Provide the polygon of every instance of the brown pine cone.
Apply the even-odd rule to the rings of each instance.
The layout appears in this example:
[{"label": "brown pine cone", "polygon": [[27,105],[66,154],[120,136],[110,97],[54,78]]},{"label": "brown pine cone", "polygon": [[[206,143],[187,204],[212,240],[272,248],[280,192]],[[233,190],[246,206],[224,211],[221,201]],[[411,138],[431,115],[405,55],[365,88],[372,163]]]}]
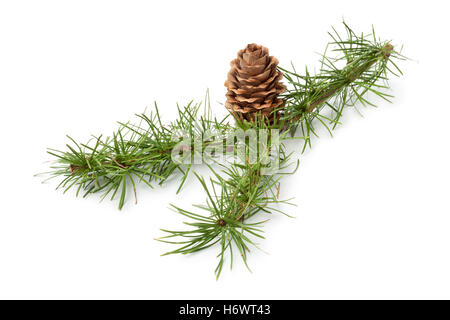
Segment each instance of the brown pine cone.
[{"label": "brown pine cone", "polygon": [[274,115],[272,111],[282,105],[283,101],[277,96],[281,93],[284,92],[285,88],[280,81],[283,76],[281,72],[277,70],[278,60],[272,56],[268,56],[268,49],[262,46],[255,44],[249,44],[246,48],[238,52],[238,57],[231,62],[231,69],[228,74],[228,78],[224,85],[228,88],[226,106],[229,111],[240,118],[248,121],[252,121],[257,113],[272,119]]}]

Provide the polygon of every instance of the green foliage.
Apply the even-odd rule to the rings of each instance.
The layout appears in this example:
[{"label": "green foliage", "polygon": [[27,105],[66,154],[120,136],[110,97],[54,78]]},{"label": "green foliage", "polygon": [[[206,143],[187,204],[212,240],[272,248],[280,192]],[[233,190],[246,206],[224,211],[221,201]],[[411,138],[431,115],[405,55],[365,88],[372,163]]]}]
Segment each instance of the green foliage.
[{"label": "green foliage", "polygon": [[[77,194],[102,193],[102,197],[119,198],[119,208],[123,207],[129,185],[136,192],[136,183],[143,182],[151,188],[155,182],[162,184],[175,172],[179,173],[180,183],[179,192],[192,168],[194,151],[183,163],[173,161],[172,154],[179,144],[180,139],[186,136],[193,138],[206,136],[212,131],[224,138],[237,129],[280,129],[282,142],[300,131],[300,139],[304,139],[303,152],[311,143],[311,136],[317,136],[315,125],[324,125],[330,133],[340,121],[344,108],[358,104],[374,106],[366,94],[371,93],[388,101],[392,96],[386,93],[388,76],[402,74],[394,60],[406,59],[387,41],[377,40],[374,30],[370,35],[358,35],[344,23],[346,35],[344,40],[333,27],[332,39],[321,58],[319,72],[312,76],[306,67],[305,74],[301,76],[292,65],[291,71],[281,67],[288,85],[286,92],[282,95],[284,106],[276,111],[275,121],[269,122],[263,118],[248,122],[237,119],[235,127],[226,123],[227,117],[219,121],[211,116],[208,95],[205,104],[207,113],[200,115],[200,104],[190,103],[182,108],[178,107],[178,118],[166,127],[161,121],[157,105],[150,115],[140,114],[140,124],[121,123],[119,128],[112,136],[105,139],[95,137],[85,144],[79,144],[71,138],[66,151],[48,150],[57,160],[50,173],[51,177],[63,177],[58,187],[67,191],[75,187]],[[254,220],[258,213],[283,213],[278,207],[283,204],[290,204],[289,200],[279,200],[280,179],[284,175],[279,172],[267,175],[261,173],[267,165],[259,158],[253,164],[246,155],[252,146],[243,140],[233,145],[234,150],[238,149],[236,144],[244,144],[246,152],[236,154],[239,161],[229,162],[218,162],[212,157],[213,164],[207,164],[212,173],[208,183],[203,177],[194,172],[206,195],[206,205],[195,205],[195,210],[187,211],[172,204],[174,210],[191,221],[183,223],[190,229],[182,231],[162,230],[166,235],[157,240],[179,246],[166,254],[188,254],[219,244],[219,261],[215,271],[217,278],[221,273],[227,253],[233,266],[233,250],[239,253],[247,267],[247,257],[250,247],[257,247],[255,239],[264,238],[262,226],[267,219]],[[278,156],[281,169],[287,169],[292,162],[282,143]],[[223,140],[201,139],[200,152],[215,143],[223,144]],[[186,147],[192,149],[192,141]],[[274,138],[269,135],[269,141]]]},{"label": "green foliage", "polygon": [[[246,152],[238,154],[238,161],[223,163],[214,163],[222,168],[220,173],[210,165],[212,176],[208,185],[203,177],[195,174],[207,196],[206,205],[194,205],[197,209],[201,210],[203,214],[185,210],[173,205],[172,206],[177,212],[193,221],[184,223],[194,229],[183,231],[173,231],[162,229],[168,235],[158,239],[163,242],[180,245],[178,249],[165,253],[164,255],[179,253],[186,254],[205,249],[215,244],[220,243],[219,261],[215,271],[218,279],[223,267],[225,255],[228,251],[230,258],[230,268],[233,264],[233,249],[239,253],[248,269],[247,254],[251,246],[258,247],[252,238],[264,238],[261,227],[267,220],[254,221],[253,217],[260,212],[271,213],[276,212],[285,214],[277,207],[281,204],[291,204],[289,200],[279,200],[280,180],[283,174],[271,175],[265,175],[261,173],[266,164],[260,161],[250,162]],[[280,172],[291,167],[290,158],[291,154],[287,154],[283,146],[279,154],[279,168]],[[251,124],[252,129],[260,129],[267,128],[264,122],[258,121]],[[240,141],[237,143],[245,143],[247,148],[253,147],[246,141]],[[269,136],[268,144],[272,143]],[[175,241],[171,238],[181,238]]]},{"label": "green foliage", "polygon": [[[223,267],[225,254],[229,252],[231,269],[233,264],[233,249],[238,252],[247,267],[247,254],[252,246],[258,248],[252,237],[264,239],[262,226],[267,220],[254,221],[253,216],[260,212],[270,213],[275,212],[284,213],[277,208],[281,204],[292,204],[287,200],[279,200],[280,176],[261,175],[262,164],[258,162],[254,164],[244,161],[240,163],[231,163],[227,166],[222,164],[221,174],[210,166],[213,174],[208,185],[203,177],[196,175],[207,196],[206,205],[195,205],[196,208],[204,212],[203,214],[185,210],[173,205],[172,206],[177,212],[193,221],[184,223],[194,229],[183,231],[173,231],[162,229],[168,235],[158,239],[160,241],[180,245],[178,249],[165,253],[164,255],[179,253],[186,254],[205,249],[220,242],[219,261],[215,271],[218,279]],[[281,161],[281,169],[287,167],[289,157],[283,154]],[[180,240],[169,240],[173,238],[180,238]]]},{"label": "green foliage", "polygon": [[229,130],[229,125],[224,123],[226,117],[221,121],[208,116],[199,115],[200,105],[192,102],[182,108],[178,107],[178,118],[166,127],[162,124],[157,105],[155,103],[155,110],[148,115],[139,114],[140,124],[119,123],[119,128],[112,136],[105,139],[101,137],[95,137],[85,144],[79,144],[69,137],[72,144],[67,144],[68,151],[49,149],[48,153],[56,158],[56,164],[51,167],[50,178],[63,177],[57,188],[63,188],[65,193],[70,189],[75,188],[77,197],[80,193],[85,197],[93,193],[102,193],[102,199],[110,195],[111,201],[119,196],[119,210],[123,207],[128,187],[132,187],[136,198],[136,183],[142,182],[153,189],[153,183],[163,184],[176,170],[182,175],[178,192],[181,188],[191,168],[192,163],[191,159],[183,163],[175,163],[172,158],[172,151],[177,145],[184,132],[193,137],[212,130],[223,132]]},{"label": "green foliage", "polygon": [[394,60],[404,60],[405,58],[393,48],[389,41],[377,40],[373,27],[370,35],[358,35],[343,22],[347,37],[343,39],[335,29],[329,34],[332,39],[321,56],[319,73],[311,75],[306,67],[304,75],[299,75],[292,64],[292,71],[280,67],[288,83],[288,88],[282,97],[285,102],[280,121],[291,130],[292,135],[298,128],[305,139],[303,152],[307,146],[311,146],[311,136],[317,136],[315,128],[316,123],[325,126],[329,133],[339,124],[344,108],[353,107],[358,103],[371,106],[376,106],[366,98],[367,93],[372,93],[389,102],[392,96],[382,91],[389,88],[387,82],[389,73],[397,76],[402,74]]},{"label": "green foliage", "polygon": [[[307,146],[311,146],[311,136],[316,134],[314,127],[317,123],[325,126],[330,133],[338,124],[344,108],[354,106],[358,102],[364,105],[375,105],[364,96],[370,92],[388,101],[391,96],[383,92],[388,86],[378,82],[387,81],[389,72],[397,75],[389,66],[393,67],[401,74],[400,70],[392,60],[396,58],[404,59],[399,53],[395,52],[389,42],[376,41],[375,34],[357,36],[344,22],[348,38],[343,41],[333,27],[334,34],[330,34],[333,40],[326,48],[339,54],[336,58],[328,56],[326,50],[321,59],[321,67],[318,74],[312,75],[305,68],[305,75],[299,75],[293,66],[293,72],[280,67],[289,85],[283,97],[285,103],[282,109],[274,111],[281,113],[280,117],[274,117],[274,121],[266,125],[265,128],[278,128],[293,135],[298,127],[301,131],[301,138],[304,139],[303,152]],[[256,246],[251,237],[263,238],[261,228],[264,221],[249,223],[244,221],[260,212],[280,212],[276,207],[286,201],[279,200],[274,191],[276,183],[279,183],[280,175],[261,176],[259,172],[260,168],[257,164],[240,166],[232,165],[225,168],[226,179],[222,178],[213,170],[216,180],[211,180],[212,194],[208,189],[203,178],[198,177],[208,196],[206,207],[197,206],[207,211],[207,215],[202,215],[175,207],[180,214],[197,221],[197,223],[184,223],[194,227],[193,231],[163,231],[170,234],[159,240],[182,245],[181,247],[166,254],[181,253],[185,254],[195,252],[220,242],[219,262],[215,271],[218,278],[224,262],[224,255],[228,251],[230,255],[230,264],[233,264],[233,246],[237,248],[247,268],[247,251],[251,245]],[[264,119],[258,119],[254,122],[236,119],[236,125],[243,129],[264,127]],[[178,242],[164,240],[173,237],[185,238],[185,241]],[[328,108],[332,116],[324,116],[324,110]],[[215,188],[219,188],[223,191],[217,196]],[[284,164],[289,157],[282,157]],[[287,139],[286,135],[282,135],[282,140]],[[341,70],[338,65],[343,63]],[[243,183],[246,187],[242,188]]]}]

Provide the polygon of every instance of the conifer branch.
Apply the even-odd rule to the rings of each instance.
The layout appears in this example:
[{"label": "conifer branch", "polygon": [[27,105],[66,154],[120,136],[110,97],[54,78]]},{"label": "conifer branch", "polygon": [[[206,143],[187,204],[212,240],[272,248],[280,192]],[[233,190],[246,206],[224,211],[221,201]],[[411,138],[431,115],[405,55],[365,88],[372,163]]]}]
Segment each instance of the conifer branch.
[{"label": "conifer branch", "polygon": [[209,116],[199,116],[200,104],[190,103],[182,108],[178,107],[178,119],[166,126],[162,124],[159,114],[159,109],[155,103],[155,111],[148,115],[142,114],[137,116],[141,121],[136,125],[128,123],[119,123],[119,129],[110,137],[102,140],[102,136],[93,138],[85,144],[79,144],[72,138],[68,137],[72,144],[67,144],[68,151],[49,149],[48,153],[56,158],[56,164],[51,167],[50,178],[60,177],[64,178],[56,188],[62,188],[66,193],[69,189],[76,188],[76,195],[81,194],[85,197],[94,193],[102,193],[101,200],[108,196],[113,200],[120,194],[119,201],[119,210],[123,207],[129,184],[133,187],[133,193],[136,194],[136,183],[141,182],[153,189],[153,182],[163,184],[176,170],[182,175],[178,192],[181,189],[192,166],[192,158],[182,162],[174,162],[172,154],[176,149],[184,135],[189,134],[192,138],[203,135],[210,131],[226,133],[232,127],[226,122],[227,116],[220,121]]},{"label": "conifer branch", "polygon": [[[344,109],[359,103],[363,105],[374,105],[367,97],[368,92],[389,101],[392,96],[386,93],[388,76],[402,74],[394,61],[406,59],[389,42],[376,39],[374,30],[371,35],[358,35],[344,23],[346,34],[345,41],[333,27],[332,39],[321,58],[321,67],[317,74],[311,75],[306,67],[304,75],[300,75],[292,65],[292,71],[279,67],[288,85],[285,93],[280,96],[284,103],[269,119],[257,117],[250,122],[236,117],[236,126],[229,125],[225,116],[221,121],[211,115],[209,107],[209,95],[205,103],[207,111],[203,117],[199,112],[200,104],[190,103],[182,108],[178,107],[178,118],[167,126],[162,123],[158,107],[149,115],[140,114],[140,124],[119,123],[119,129],[109,138],[95,137],[85,144],[79,144],[71,138],[66,151],[48,150],[56,160],[49,177],[62,177],[61,181],[57,188],[62,188],[65,192],[73,188],[84,196],[94,193],[102,193],[102,199],[108,196],[112,199],[119,198],[119,210],[123,207],[129,185],[136,198],[136,183],[141,182],[152,188],[154,182],[162,184],[177,171],[180,179],[179,192],[194,164],[193,159],[195,152],[201,152],[216,144],[224,144],[227,136],[237,129],[281,129],[279,161],[281,168],[288,168],[291,161],[283,142],[289,139],[287,132],[293,136],[300,130],[299,139],[304,139],[303,152],[311,143],[311,136],[317,136],[315,126],[320,123],[330,132],[338,125]],[[212,159],[214,164],[209,165],[212,175],[208,182],[201,176],[194,172],[207,197],[206,204],[194,206],[194,211],[184,210],[172,204],[172,209],[192,221],[184,223],[192,229],[184,231],[162,230],[166,235],[157,240],[178,245],[177,249],[170,251],[165,254],[187,254],[205,249],[217,244],[219,248],[219,260],[215,273],[219,277],[228,253],[233,266],[233,248],[239,253],[247,267],[247,255],[250,247],[257,246],[254,238],[263,238],[261,227],[266,220],[254,220],[258,213],[283,212],[277,207],[281,204],[290,204],[289,200],[279,200],[281,172],[263,176],[260,171],[266,166],[259,158],[254,164],[245,157],[251,146],[243,140],[230,146],[234,150],[238,149],[237,144],[244,145],[244,153],[239,154],[240,162],[220,163]],[[192,142],[180,147],[179,142],[185,134],[193,140],[200,136],[201,146],[194,146]],[[190,151],[188,159],[182,163],[174,161],[172,154],[180,151]],[[215,132],[218,139],[204,139],[210,132]],[[337,56],[329,55],[330,50]]]},{"label": "conifer branch", "polygon": [[[381,80],[387,80],[387,74],[392,73],[388,66],[389,62],[401,73],[392,59],[397,58],[403,59],[390,43],[377,41],[374,34],[368,36],[358,36],[344,23],[349,38],[344,41],[340,40],[339,34],[331,35],[334,41],[331,43],[341,55],[336,58],[332,58],[324,54],[321,61],[321,71],[316,75],[311,77],[306,68],[306,75],[301,76],[295,71],[289,71],[280,67],[290,85],[283,97],[285,105],[274,113],[280,112],[282,116],[270,123],[269,127],[295,130],[299,125],[305,142],[303,150],[311,145],[310,134],[315,134],[314,127],[315,122],[319,122],[327,128],[330,133],[336,126],[344,108],[352,106],[358,101],[365,105],[374,105],[364,97],[369,91],[385,99],[392,96],[380,91],[388,86],[377,83]],[[246,251],[250,245],[255,245],[252,239],[262,237],[262,221],[253,222],[259,226],[257,230],[249,229],[246,224],[249,219],[261,211],[266,213],[279,212],[278,205],[289,202],[278,199],[280,174],[275,174],[268,177],[261,176],[257,167],[246,165],[239,165],[240,172],[229,173],[236,165],[225,168],[227,179],[219,178],[211,183],[211,189],[218,185],[222,191],[219,196],[214,192],[213,198],[208,191],[207,210],[209,214],[203,215],[191,212],[189,216],[183,209],[176,207],[177,212],[195,220],[212,219],[212,225],[206,225],[217,233],[204,236],[205,224],[196,224],[184,223],[193,226],[194,230],[173,232],[163,229],[169,235],[158,240],[184,246],[165,254],[181,253],[185,254],[201,250],[219,242],[219,261],[215,271],[217,279],[220,275],[224,262],[224,256],[228,251],[230,259],[230,268],[233,264],[233,246],[238,248],[244,263],[248,268]],[[248,122],[237,116],[236,125],[245,129],[258,127],[263,121]],[[329,118],[319,113],[326,106],[334,113],[334,118]],[[179,242],[166,240],[166,238],[185,238],[185,241]],[[335,65],[343,60],[346,64],[341,70]],[[281,156],[283,165],[289,160],[289,156]],[[259,194],[253,197],[253,190],[261,190]],[[199,177],[203,187],[208,190],[203,179]],[[241,183],[248,183],[247,188],[241,189]],[[210,207],[215,203],[221,204],[217,207]],[[266,200],[271,206],[262,205]],[[286,135],[282,135],[282,140],[287,140]],[[368,40],[369,36],[373,37],[373,41]],[[333,125],[331,129],[326,122]],[[214,175],[218,177],[217,173],[213,170]],[[282,143],[281,150],[285,148]],[[266,194],[271,194],[269,199]],[[245,223],[240,219],[245,218]]]}]

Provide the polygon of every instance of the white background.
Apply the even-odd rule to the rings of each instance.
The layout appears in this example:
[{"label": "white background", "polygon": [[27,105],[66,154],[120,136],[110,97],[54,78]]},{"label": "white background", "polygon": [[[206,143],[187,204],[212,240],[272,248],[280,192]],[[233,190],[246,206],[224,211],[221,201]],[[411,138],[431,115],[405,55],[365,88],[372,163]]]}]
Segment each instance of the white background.
[{"label": "white background", "polygon": [[[274,298],[364,298],[450,298],[449,119],[449,22],[444,1],[258,1],[0,1],[0,107],[1,117],[0,198],[0,298]],[[161,234],[159,228],[182,228],[182,217],[167,209],[170,202],[189,209],[191,203],[202,203],[205,197],[197,181],[191,177],[180,196],[175,196],[176,179],[159,189],[139,188],[139,202],[135,206],[131,194],[123,211],[116,210],[117,202],[98,203],[99,196],[83,199],[54,190],[56,181],[44,184],[32,175],[48,169],[46,147],[65,148],[66,133],[83,142],[92,134],[110,134],[117,127],[116,120],[126,121],[158,100],[165,121],[175,118],[175,103],[203,99],[206,89],[210,88],[215,114],[225,114],[223,81],[236,52],[250,42],[263,44],[287,67],[292,60],[300,70],[306,63],[312,70],[318,67],[316,52],[323,51],[331,25],[341,28],[342,17],[358,32],[370,32],[373,23],[380,37],[404,45],[404,53],[414,60],[401,64],[405,76],[391,81],[391,93],[396,96],[392,104],[370,97],[380,108],[360,108],[364,117],[349,109],[332,138],[321,130],[321,138],[313,140],[313,149],[301,156],[301,170],[283,181],[281,196],[295,198],[298,207],[285,208],[295,219],[274,215],[265,227],[266,238],[260,245],[268,254],[253,250],[248,261],[254,272],[250,273],[238,262],[231,273],[227,266],[218,282],[213,275],[218,247],[190,256],[159,257],[169,247],[153,240]]]}]

